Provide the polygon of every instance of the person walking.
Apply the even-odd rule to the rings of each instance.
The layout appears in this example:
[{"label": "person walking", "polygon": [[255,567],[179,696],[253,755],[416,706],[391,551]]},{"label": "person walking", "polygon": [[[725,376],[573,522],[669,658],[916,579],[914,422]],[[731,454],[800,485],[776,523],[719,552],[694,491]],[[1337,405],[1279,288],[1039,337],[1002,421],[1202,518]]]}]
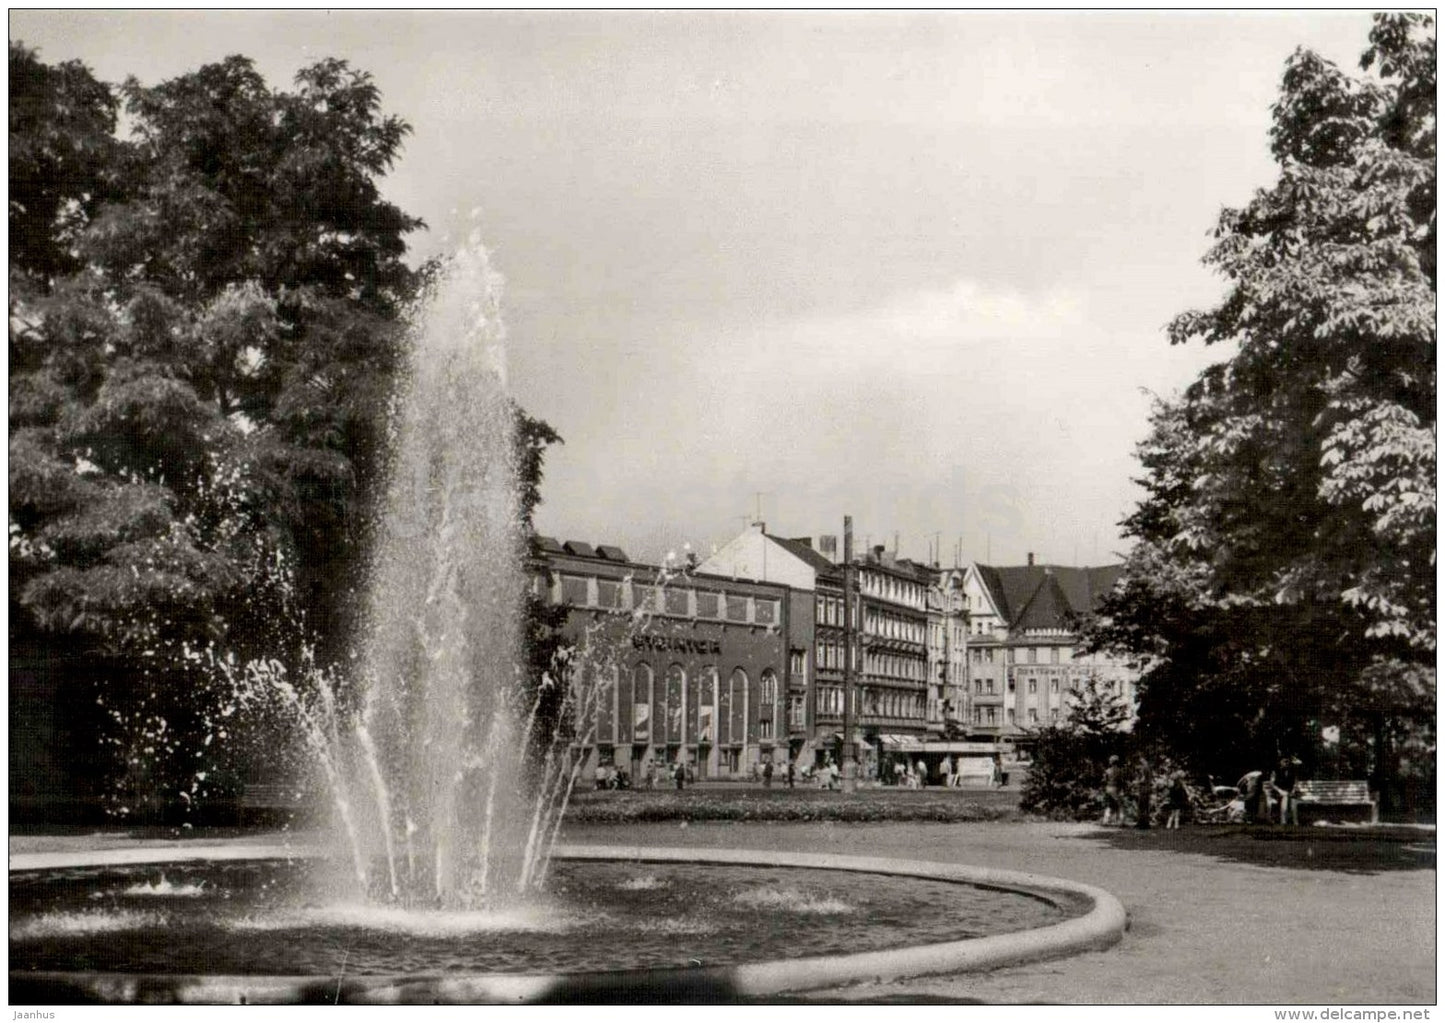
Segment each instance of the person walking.
[{"label": "person walking", "polygon": [[1176,771],[1171,777],[1167,798],[1167,805],[1168,815],[1166,821],[1166,830],[1173,829],[1179,829],[1183,811],[1188,803],[1188,792],[1182,772]]},{"label": "person walking", "polygon": [[675,765],[673,773],[676,789],[681,790],[684,788],[686,780],[686,766],[680,759]]},{"label": "person walking", "polygon": [[1101,824],[1106,826],[1116,819],[1118,825],[1123,826],[1123,819],[1121,795],[1122,783],[1122,773],[1118,755],[1110,755],[1104,774],[1104,811]]},{"label": "person walking", "polygon": [[792,790],[795,786],[796,761],[790,758],[787,763],[786,774],[787,787]]},{"label": "person walking", "polygon": [[942,760],[940,768],[942,785],[946,788],[951,788],[953,783],[953,774],[951,758],[946,755]]},{"label": "person walking", "polygon": [[1151,826],[1151,814],[1154,777],[1147,755],[1140,755],[1138,759],[1135,779],[1137,812],[1136,828],[1148,830]]},{"label": "person walking", "polygon": [[764,787],[770,789],[774,771],[773,761],[770,759],[765,761],[762,770],[762,774]]}]

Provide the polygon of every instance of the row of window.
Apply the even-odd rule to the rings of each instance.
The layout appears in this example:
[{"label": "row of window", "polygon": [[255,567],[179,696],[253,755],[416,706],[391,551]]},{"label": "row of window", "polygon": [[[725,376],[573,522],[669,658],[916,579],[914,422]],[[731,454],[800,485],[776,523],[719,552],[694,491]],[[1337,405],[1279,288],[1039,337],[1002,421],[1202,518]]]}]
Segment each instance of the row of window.
[{"label": "row of window", "polygon": [[712,619],[751,624],[774,625],[781,622],[780,601],[772,598],[722,593],[715,591],[655,585],[626,580],[615,580],[562,573],[550,594],[553,602],[576,607],[592,607],[611,610],[643,610],[684,617]]},{"label": "row of window", "polygon": [[844,626],[844,599],[840,596],[817,594],[815,600],[815,621],[820,625],[840,627]]},{"label": "row of window", "polygon": [[[972,719],[974,724],[989,725],[995,725],[999,723],[997,715],[997,708],[990,706],[985,707],[974,707]],[[1032,726],[1040,723],[1039,710],[1030,708],[1027,712],[1026,722]],[[1050,723],[1059,721],[1061,714],[1060,708],[1050,708],[1047,713],[1047,719]],[[1014,708],[1006,708],[1005,723],[1011,725],[1016,724],[1016,716]]]},{"label": "row of window", "polygon": [[925,608],[926,591],[922,585],[909,582],[881,572],[865,571],[861,574],[860,589],[864,594],[895,603],[909,605],[921,610]]},{"label": "row of window", "polygon": [[866,631],[872,635],[892,639],[897,639],[922,645],[925,641],[925,624],[911,619],[881,611],[869,610],[866,621]]},{"label": "row of window", "polygon": [[604,674],[587,696],[588,704],[580,714],[583,734],[592,733],[598,742],[682,743],[743,743],[751,730],[761,739],[773,739],[779,689],[777,672],[771,667],[763,670],[753,691],[747,672],[739,666],[722,682],[716,665],[705,665],[690,676],[682,664],[669,664],[660,683],[653,666],[641,661],[628,669]]},{"label": "row of window", "polygon": [[926,670],[926,663],[921,659],[888,654],[878,654],[870,653],[865,656],[865,673],[917,682],[924,681]]},{"label": "row of window", "polygon": [[862,691],[865,712],[871,715],[892,718],[909,718],[922,719],[925,707],[924,698],[916,695],[875,689],[864,687]]}]

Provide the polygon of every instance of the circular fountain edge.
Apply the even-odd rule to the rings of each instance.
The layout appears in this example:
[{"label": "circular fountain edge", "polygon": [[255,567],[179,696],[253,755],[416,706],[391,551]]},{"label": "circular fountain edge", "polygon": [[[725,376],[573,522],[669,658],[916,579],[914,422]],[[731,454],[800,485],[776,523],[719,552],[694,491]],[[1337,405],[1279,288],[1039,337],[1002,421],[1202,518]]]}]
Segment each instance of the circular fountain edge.
[{"label": "circular fountain edge", "polygon": [[[729,966],[580,973],[339,977],[148,975],[55,972],[11,974],[11,996],[38,1003],[94,1002],[234,1004],[345,1002],[351,1004],[450,1003],[714,1002],[755,999],[857,982],[975,971],[1109,947],[1121,939],[1127,921],[1123,905],[1106,890],[1065,879],[970,865],[829,854],[729,849],[562,845],[553,854],[560,859],[745,865],[807,868],[914,877],[1045,895],[1054,894],[1089,900],[1093,907],[1086,914],[1034,930],[878,951],[767,961]],[[163,862],[308,858],[327,854],[319,848],[291,846],[173,846],[12,855],[11,872]]]}]

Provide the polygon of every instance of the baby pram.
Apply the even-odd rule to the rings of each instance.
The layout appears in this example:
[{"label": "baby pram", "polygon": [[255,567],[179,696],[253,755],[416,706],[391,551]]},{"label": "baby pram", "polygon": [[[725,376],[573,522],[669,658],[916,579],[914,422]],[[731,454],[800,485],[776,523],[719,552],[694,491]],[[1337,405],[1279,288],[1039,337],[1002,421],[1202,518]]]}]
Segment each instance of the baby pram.
[{"label": "baby pram", "polygon": [[1212,805],[1201,808],[1199,815],[1201,821],[1209,823],[1246,823],[1248,812],[1245,795],[1253,784],[1264,784],[1269,820],[1274,818],[1277,801],[1262,776],[1263,771],[1251,771],[1241,778],[1235,787],[1214,785],[1212,777],[1210,789],[1213,801]]}]

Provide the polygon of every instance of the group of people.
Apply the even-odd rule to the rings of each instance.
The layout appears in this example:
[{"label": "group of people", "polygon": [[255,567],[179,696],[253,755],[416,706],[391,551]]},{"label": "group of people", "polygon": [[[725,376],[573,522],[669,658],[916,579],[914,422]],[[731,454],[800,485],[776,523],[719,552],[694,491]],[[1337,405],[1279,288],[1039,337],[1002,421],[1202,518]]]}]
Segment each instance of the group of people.
[{"label": "group of people", "polygon": [[1262,769],[1245,773],[1236,787],[1243,802],[1243,815],[1246,823],[1274,823],[1299,825],[1298,810],[1295,793],[1297,783],[1296,762],[1285,756],[1280,759],[1273,772],[1267,775]]},{"label": "group of people", "polygon": [[[1136,827],[1146,829],[1152,827],[1152,808],[1155,784],[1155,774],[1147,756],[1139,755],[1132,776],[1128,775],[1118,755],[1110,755],[1104,776],[1104,808],[1102,824],[1123,826],[1125,793],[1132,788],[1136,806]],[[1178,829],[1190,801],[1190,792],[1183,772],[1176,771],[1171,773],[1165,795],[1165,829]]]},{"label": "group of people", "polygon": [[[1271,809],[1277,805],[1279,823],[1298,824],[1298,813],[1295,797],[1297,761],[1284,756],[1270,775],[1260,770],[1248,772],[1237,784],[1238,801],[1242,801],[1245,822],[1269,823],[1277,819]],[[1130,775],[1118,755],[1110,755],[1104,774],[1104,809],[1101,824],[1123,826],[1125,796],[1132,790],[1136,807],[1136,827],[1150,828],[1155,785],[1155,776],[1148,757],[1140,754]],[[1170,774],[1165,796],[1165,829],[1178,829],[1193,800],[1193,794],[1182,771],[1175,771]]]},{"label": "group of people", "polygon": [[[921,758],[912,763],[905,757],[898,761],[891,761],[884,764],[881,780],[883,784],[909,788],[922,788],[930,785],[930,772],[928,764]],[[936,772],[932,775],[937,785],[950,788],[963,787],[965,776],[960,758],[946,756],[939,762]],[[996,757],[986,759],[986,769],[982,777],[984,784],[990,788],[1002,785],[1004,777],[1000,763]]]}]

